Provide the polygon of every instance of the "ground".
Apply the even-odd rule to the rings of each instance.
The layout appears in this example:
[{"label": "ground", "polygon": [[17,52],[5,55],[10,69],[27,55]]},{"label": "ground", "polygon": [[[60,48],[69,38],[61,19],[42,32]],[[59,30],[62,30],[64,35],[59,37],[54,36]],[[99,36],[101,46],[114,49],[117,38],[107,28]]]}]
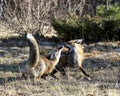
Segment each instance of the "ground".
[{"label": "ground", "polygon": [[[89,44],[83,44],[84,46],[85,58],[83,62],[83,67],[86,71],[86,72],[92,76],[91,80],[89,80],[76,68],[67,68],[66,70],[67,76],[65,76],[59,73],[56,73],[57,76],[59,76],[59,80],[57,80],[49,76],[45,79],[43,79],[36,81],[33,79],[28,77],[26,79],[21,77],[21,73],[19,71],[19,64],[25,60],[28,59],[29,53],[28,45],[24,46],[21,45],[25,43],[24,42],[19,40],[17,41],[13,39],[14,40],[10,40],[4,41],[6,40],[0,40],[0,96],[51,96],[119,96],[120,94],[120,42],[101,42]],[[41,49],[45,48],[43,47],[45,46],[40,46]]]}]

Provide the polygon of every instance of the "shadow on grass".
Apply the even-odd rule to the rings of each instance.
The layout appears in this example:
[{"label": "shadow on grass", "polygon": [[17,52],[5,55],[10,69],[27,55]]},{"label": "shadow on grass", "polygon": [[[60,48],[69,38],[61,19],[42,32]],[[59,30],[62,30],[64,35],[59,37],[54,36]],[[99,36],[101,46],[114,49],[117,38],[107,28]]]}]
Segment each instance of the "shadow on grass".
[{"label": "shadow on grass", "polygon": [[120,42],[117,42],[113,43],[115,42],[108,44],[110,43],[106,43],[106,44],[102,42],[101,41],[99,45],[99,43],[95,43],[88,45],[84,48],[84,51],[88,52],[93,51],[106,52],[117,52],[116,48],[117,49],[118,48],[119,50],[120,46]]},{"label": "shadow on grass", "polygon": [[14,82],[16,80],[23,80],[23,78],[17,77],[7,77],[3,78],[0,78],[0,85],[4,85],[9,82]]},{"label": "shadow on grass", "polygon": [[0,81],[0,85],[4,85],[8,83],[15,82],[15,81],[28,80],[28,79],[35,80],[31,77],[23,77],[19,76],[17,77],[4,77],[2,78],[1,76]]},{"label": "shadow on grass", "polygon": [[[94,67],[96,70],[98,70],[98,71],[102,69],[106,69],[106,68],[120,67],[119,63],[120,64],[120,60],[114,60],[114,61],[110,61],[110,60],[99,59],[99,58],[87,58],[87,59],[84,59],[84,61],[83,61],[83,67],[86,67],[90,69],[93,70]],[[91,69],[92,68],[92,69]]]},{"label": "shadow on grass", "polygon": [[10,65],[6,64],[0,64],[0,71],[5,72],[10,72],[14,73],[15,72],[19,72],[19,65],[17,64],[8,64]]},{"label": "shadow on grass", "polygon": [[21,81],[21,84],[22,82],[21,87],[23,83],[24,85],[25,81],[26,83],[29,82],[29,83],[32,82],[30,83],[39,85],[40,84],[41,86],[41,82],[42,80],[46,80],[46,79],[42,77],[42,78],[37,80],[31,76],[26,76],[24,77],[20,75],[16,77],[2,77],[4,78],[0,77],[0,85],[5,86],[5,85],[13,82],[14,84],[17,80],[20,84]]},{"label": "shadow on grass", "polygon": [[98,88],[103,89],[107,88],[114,89],[114,88],[116,89],[120,89],[120,84],[119,86],[120,82],[120,73],[119,75],[120,69],[120,60],[116,60],[112,61],[108,60],[104,59],[106,60],[93,58],[87,58],[89,59],[85,59],[83,63],[83,67],[85,68],[87,72],[89,72],[92,77],[91,81],[90,82],[94,84],[97,84]]}]

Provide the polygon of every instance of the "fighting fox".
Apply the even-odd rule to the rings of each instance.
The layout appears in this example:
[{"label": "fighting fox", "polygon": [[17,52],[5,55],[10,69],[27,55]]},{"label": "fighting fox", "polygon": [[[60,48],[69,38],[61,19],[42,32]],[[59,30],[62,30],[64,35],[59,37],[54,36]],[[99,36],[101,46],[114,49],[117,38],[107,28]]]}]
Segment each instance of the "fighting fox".
[{"label": "fighting fox", "polygon": [[[64,46],[68,48],[69,49],[64,51],[65,47],[63,50],[61,54],[60,61],[58,65],[55,67],[58,69],[53,71],[55,72],[53,74],[57,72],[55,71],[59,70],[64,67],[67,66],[71,67],[72,65],[72,67],[76,65],[77,65],[77,66],[86,77],[88,77],[89,81],[90,79],[90,77],[83,68],[82,65],[82,63],[84,59],[84,55],[83,46],[81,45],[82,41],[82,39],[79,39],[75,40],[71,40],[65,43],[64,42]],[[55,51],[52,51],[50,52],[48,57],[51,59],[54,57],[53,55]]]},{"label": "fighting fox", "polygon": [[45,56],[41,55],[40,55],[39,51],[39,47],[37,42],[34,37],[31,33],[26,33],[26,37],[28,41],[29,47],[29,59],[25,61],[21,64],[20,65],[20,71],[22,74],[22,76],[24,76],[28,74],[33,76],[33,77],[38,79],[45,75],[47,75],[51,74],[51,73],[54,69],[55,67],[58,63],[60,58],[61,52],[64,47],[65,46],[62,46],[56,49],[55,52],[54,56],[55,58],[51,60],[47,59]]}]

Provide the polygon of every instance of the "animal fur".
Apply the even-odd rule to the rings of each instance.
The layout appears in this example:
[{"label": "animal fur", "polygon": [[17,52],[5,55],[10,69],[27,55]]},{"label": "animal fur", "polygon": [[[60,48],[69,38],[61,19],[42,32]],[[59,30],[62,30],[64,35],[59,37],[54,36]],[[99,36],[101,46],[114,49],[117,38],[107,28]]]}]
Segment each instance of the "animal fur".
[{"label": "animal fur", "polygon": [[[67,42],[64,44],[65,46],[66,47],[69,49],[65,51],[63,51],[62,51],[59,64],[58,65],[56,68],[57,68],[58,71],[59,70],[64,67],[67,66],[72,66],[72,67],[77,65],[78,67],[85,76],[89,77],[89,76],[85,71],[82,66],[82,63],[84,59],[84,55],[83,46],[81,44],[82,40],[80,39],[76,40],[72,40],[68,42]],[[49,54],[50,59],[52,59],[53,58],[52,53],[54,53],[54,51]],[[55,70],[53,74],[57,72],[55,71],[57,70]],[[63,49],[64,50],[65,48]]]},{"label": "animal fur", "polygon": [[63,48],[63,46],[56,49],[55,52],[54,56],[55,58],[51,60],[48,59],[44,56],[39,54],[39,48],[37,43],[35,39],[32,34],[28,33],[27,32],[26,37],[27,38],[29,45],[30,49],[29,52],[30,56],[29,54],[29,58],[26,62],[25,60],[21,65],[20,63],[20,71],[21,71],[23,76],[26,76],[24,75],[29,74],[35,77],[36,78],[41,78],[42,76],[51,74],[51,73],[54,69],[55,67],[58,63],[60,58],[61,52]]}]

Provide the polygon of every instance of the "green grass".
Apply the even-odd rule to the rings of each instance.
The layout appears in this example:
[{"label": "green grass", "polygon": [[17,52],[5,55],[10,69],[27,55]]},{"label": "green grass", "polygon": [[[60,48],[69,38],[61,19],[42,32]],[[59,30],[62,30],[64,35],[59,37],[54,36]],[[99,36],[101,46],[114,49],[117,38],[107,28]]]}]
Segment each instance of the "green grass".
[{"label": "green grass", "polygon": [[115,5],[111,4],[109,10],[106,10],[106,6],[104,5],[97,6],[97,15],[103,17],[108,17],[106,18],[111,17],[118,19],[120,19],[120,4],[118,3],[113,4]]}]

